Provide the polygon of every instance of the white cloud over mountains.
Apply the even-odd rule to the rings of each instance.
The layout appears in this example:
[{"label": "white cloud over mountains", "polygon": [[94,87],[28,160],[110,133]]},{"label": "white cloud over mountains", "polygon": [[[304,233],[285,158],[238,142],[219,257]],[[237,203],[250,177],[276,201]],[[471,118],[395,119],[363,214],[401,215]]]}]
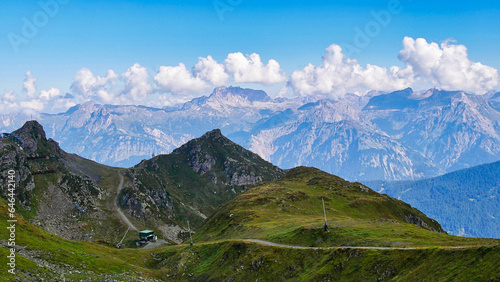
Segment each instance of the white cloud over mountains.
[{"label": "white cloud over mountains", "polygon": [[27,71],[25,75],[25,78],[23,82],[23,90],[26,94],[29,99],[31,99],[35,98],[36,88],[36,83],[37,79],[33,77],[31,71]]},{"label": "white cloud over mountains", "polygon": [[159,85],[164,92],[170,92],[174,94],[181,95],[200,94],[204,92],[209,90],[210,86],[207,82],[191,71],[187,69],[183,63],[179,63],[179,66],[161,66],[157,74],[154,78],[155,82]]},{"label": "white cloud over mountains", "polygon": [[153,90],[152,85],[148,82],[149,74],[146,68],[136,63],[125,72],[122,76],[125,84],[123,92],[123,95],[130,97],[131,100],[135,102],[140,102],[150,94]]},{"label": "white cloud over mountains", "polygon": [[320,94],[336,98],[340,98],[347,93],[365,94],[366,92],[371,90],[388,91],[406,88],[412,85],[413,81],[413,74],[411,68],[400,69],[399,67],[393,67],[389,70],[379,66],[368,64],[365,68],[358,64],[358,60],[346,58],[339,45],[333,44],[326,49],[326,53],[323,57],[323,63],[319,67],[309,63],[303,70],[296,70],[291,75],[289,83],[295,90],[299,94],[304,96]]},{"label": "white cloud over mountains", "polygon": [[417,83],[431,84],[445,90],[460,90],[477,94],[484,94],[498,85],[499,81],[498,71],[494,68],[472,61],[468,58],[467,49],[464,45],[451,44],[448,40],[439,45],[435,43],[429,43],[423,38],[414,39],[406,36],[403,41],[403,48],[399,53],[398,57],[406,66],[402,69],[394,65],[388,69],[369,64],[365,67],[359,65],[358,60],[345,58],[340,46],[334,44],[327,48],[324,56],[322,65],[317,66],[310,64],[303,69],[294,71],[291,75],[289,83],[299,95],[324,95],[336,98],[340,97],[347,93],[364,94],[371,90],[390,91],[407,87],[413,86]]},{"label": "white cloud over mountains", "polygon": [[83,68],[77,72],[74,78],[74,81],[71,86],[73,93],[82,97],[85,99],[93,99],[97,98],[101,101],[108,103],[112,103],[116,95],[113,90],[114,85],[116,84],[116,80],[119,76],[112,70],[108,70],[106,76],[103,77],[94,75],[89,68]]},{"label": "white cloud over mountains", "polygon": [[224,85],[230,80],[237,83],[260,83],[266,85],[270,85],[285,82],[287,78],[277,61],[270,59],[266,65],[261,60],[260,56],[255,53],[247,55],[238,52],[229,54],[223,64],[219,63],[210,56],[205,58],[200,57],[198,62],[190,71],[182,62],[177,66],[161,66],[157,74],[154,78],[155,82],[159,85],[162,91],[184,96],[197,95],[205,93],[215,86],[220,86]]},{"label": "white cloud over mountains", "polygon": [[[109,70],[105,76],[95,76],[88,68],[83,68],[76,73],[71,88],[72,92],[81,100],[94,100],[98,102],[120,104],[140,103],[148,105],[161,106],[179,102],[184,102],[194,97],[210,92],[213,87],[225,85],[229,81],[238,82],[259,83],[267,85],[285,82],[287,78],[277,61],[271,59],[265,65],[258,54],[244,55],[240,53],[230,53],[223,63],[218,63],[212,56],[200,57],[197,63],[190,69],[183,63],[173,66],[160,66],[157,73],[149,73],[147,69],[136,63],[120,76],[116,74],[113,70]],[[152,94],[159,94],[154,101],[147,98]]]},{"label": "white cloud over mountains", "polygon": [[193,69],[196,74],[199,78],[208,82],[215,86],[220,86],[225,85],[229,78],[229,75],[226,73],[224,65],[219,63],[210,56],[206,58],[199,57],[199,62],[195,65]]},{"label": "white cloud over mountains", "polygon": [[495,88],[499,82],[498,71],[494,68],[470,60],[465,46],[446,41],[441,44],[426,41],[422,38],[415,39],[405,36],[398,58],[406,65],[402,68],[397,66],[385,67],[369,64],[362,66],[356,59],[346,58],[340,46],[333,44],[327,48],[320,65],[309,64],[302,69],[294,70],[289,77],[274,58],[264,63],[259,54],[229,53],[223,62],[219,63],[212,56],[200,57],[195,65],[189,69],[183,62],[173,66],[161,66],[152,72],[137,63],[120,75],[109,69],[104,76],[95,76],[89,68],[81,68],[75,75],[71,88],[72,96],[61,95],[59,89],[53,88],[37,92],[36,86],[37,80],[30,71],[26,72],[22,88],[26,98],[19,100],[11,89],[3,94],[0,110],[4,111],[18,107],[39,111],[61,109],[88,100],[104,103],[117,104],[137,104],[153,106],[162,106],[186,101],[200,95],[209,93],[212,88],[230,83],[254,83],[268,86],[283,83],[282,91],[289,91],[301,96],[318,96],[338,99],[347,93],[362,95],[372,90],[389,91],[430,84],[446,90],[461,90],[472,93],[483,94]]},{"label": "white cloud over mountains", "polygon": [[255,53],[246,56],[239,52],[237,53],[232,53],[228,55],[225,61],[227,71],[232,74],[235,82],[240,82],[261,83],[266,85],[270,85],[278,83],[285,82],[287,78],[277,61],[272,59],[268,61],[267,66],[262,62],[260,56]]},{"label": "white cloud over mountains", "polygon": [[445,41],[439,46],[436,42],[429,43],[423,38],[414,39],[406,36],[403,41],[403,49],[399,53],[399,59],[414,69],[416,75],[424,79],[428,79],[432,84],[436,85],[445,90],[461,90],[478,94],[483,94],[497,86],[499,82],[498,71],[494,68],[469,60],[466,46],[453,44],[449,41]]},{"label": "white cloud over mountains", "polygon": [[19,109],[19,105],[16,103],[17,98],[13,90],[8,90],[1,96],[0,105],[0,112],[5,113],[11,112]]}]

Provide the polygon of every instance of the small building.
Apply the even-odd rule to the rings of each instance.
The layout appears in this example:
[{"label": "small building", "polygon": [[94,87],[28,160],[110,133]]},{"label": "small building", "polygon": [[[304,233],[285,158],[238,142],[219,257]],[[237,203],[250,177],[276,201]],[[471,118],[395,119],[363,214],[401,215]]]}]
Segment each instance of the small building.
[{"label": "small building", "polygon": [[150,241],[155,242],[156,242],[157,238],[157,236],[155,235],[153,230],[144,230],[139,232],[139,239],[136,243],[136,245],[140,247],[141,246],[145,244],[148,244]]},{"label": "small building", "polygon": [[153,230],[144,230],[139,232],[139,238],[140,240],[151,241],[155,241],[156,239],[156,235],[155,235]]}]

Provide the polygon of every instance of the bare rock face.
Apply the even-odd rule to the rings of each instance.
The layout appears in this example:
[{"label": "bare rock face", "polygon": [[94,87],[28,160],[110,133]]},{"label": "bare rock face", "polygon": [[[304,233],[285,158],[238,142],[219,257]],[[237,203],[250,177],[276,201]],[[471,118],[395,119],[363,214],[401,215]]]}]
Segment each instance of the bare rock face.
[{"label": "bare rock face", "polygon": [[[9,179],[8,176],[9,171],[14,171],[14,182],[16,189],[15,191],[16,199],[24,209],[30,209],[31,192],[34,187],[34,179],[30,172],[29,168],[26,164],[27,160],[27,156],[20,147],[11,142],[7,143],[2,142],[0,145],[0,174],[1,172],[0,183],[0,187],[7,187]],[[2,189],[1,194],[6,197],[7,191],[6,189]]]},{"label": "bare rock face", "polygon": [[162,225],[158,227],[158,228],[164,237],[178,244],[182,243],[185,238],[185,234],[189,231],[185,229],[178,225],[170,224],[172,225]]},{"label": "bare rock face", "polygon": [[38,148],[39,142],[46,140],[46,136],[42,126],[38,122],[34,121],[29,121],[24,124],[24,126],[18,130],[13,133],[19,137],[23,148],[27,153],[35,153]]},{"label": "bare rock face", "polygon": [[190,155],[189,166],[195,171],[201,175],[202,175],[211,170],[213,165],[215,165],[216,162],[214,158],[210,155],[205,153],[205,154],[201,153],[201,148],[199,145],[195,145],[193,149],[190,151]]},{"label": "bare rock face", "polygon": [[39,200],[40,204],[37,211],[37,214],[33,220],[34,223],[48,232],[68,239],[77,240],[91,240],[93,235],[92,229],[82,233],[82,228],[84,228],[88,225],[79,221],[77,217],[85,214],[85,210],[79,211],[75,209],[75,205],[70,197],[56,186],[50,185],[46,193],[42,195]]},{"label": "bare rock face", "polygon": [[258,175],[257,175],[253,172],[248,173],[248,175],[244,170],[241,174],[241,175],[237,173],[230,175],[231,180],[230,184],[233,185],[239,186],[246,185],[252,185],[254,184],[263,182],[262,176]]},{"label": "bare rock face", "polygon": [[446,233],[443,229],[437,230],[428,225],[424,220],[417,216],[410,214],[406,215],[405,216],[405,217],[408,223],[417,225],[433,231],[435,232]]}]

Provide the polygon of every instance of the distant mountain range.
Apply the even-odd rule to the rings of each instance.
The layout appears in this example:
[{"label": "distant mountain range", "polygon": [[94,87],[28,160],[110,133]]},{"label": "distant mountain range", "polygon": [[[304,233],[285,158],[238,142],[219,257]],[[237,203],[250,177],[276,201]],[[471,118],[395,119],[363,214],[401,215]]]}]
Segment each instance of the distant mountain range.
[{"label": "distant mountain range", "polygon": [[454,235],[491,238],[500,238],[500,161],[457,171],[434,178],[416,181],[386,182],[381,181],[364,183],[378,191],[407,202],[431,217],[439,221],[447,232]]},{"label": "distant mountain range", "polygon": [[[204,96],[178,106],[160,109],[137,106],[121,106],[101,105],[90,102],[78,105],[61,114],[39,114],[34,116],[45,128],[48,136],[59,140],[63,149],[104,164],[122,167],[131,167],[155,154],[168,153],[185,142],[215,128],[220,128],[226,136],[281,168],[290,168],[301,165],[314,166],[347,179],[360,181],[383,180],[411,180],[431,177],[455,170],[500,160],[500,93],[494,94],[488,98],[457,91],[452,92],[435,89],[419,92],[409,89],[383,94],[374,92],[362,97],[351,95],[340,101],[305,99],[272,99],[263,91],[233,87],[219,87],[208,97]],[[19,114],[0,115],[0,131],[9,132],[21,126],[30,116]]]}]

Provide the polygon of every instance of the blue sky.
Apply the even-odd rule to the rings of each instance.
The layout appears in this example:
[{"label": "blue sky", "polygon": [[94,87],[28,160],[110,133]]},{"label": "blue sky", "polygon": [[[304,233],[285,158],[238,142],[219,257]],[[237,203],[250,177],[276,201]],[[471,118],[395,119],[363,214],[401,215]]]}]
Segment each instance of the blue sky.
[{"label": "blue sky", "polygon": [[[54,87],[64,93],[69,92],[76,73],[83,68],[88,68],[96,76],[104,76],[109,68],[119,76],[136,63],[154,73],[161,66],[175,66],[182,62],[188,70],[198,62],[198,58],[211,56],[219,63],[223,63],[229,53],[240,52],[244,55],[258,53],[265,65],[270,59],[277,60],[282,71],[289,77],[294,71],[303,69],[309,62],[319,67],[326,48],[332,44],[337,44],[344,48],[348,45],[355,45],[356,27],[363,29],[376,18],[372,14],[388,10],[388,5],[399,2],[400,13],[390,13],[391,17],[386,26],[382,26],[369,37],[369,44],[350,55],[362,65],[371,64],[387,68],[395,65],[403,68],[407,65],[398,58],[398,52],[403,48],[402,41],[405,37],[420,38],[440,44],[449,38],[467,47],[469,60],[500,70],[500,5],[498,1],[410,1],[406,0],[370,1],[253,1],[249,0],[191,1],[93,1],[59,0],[67,4],[58,4],[58,9],[43,22],[43,7],[36,1],[3,0],[0,12],[0,91],[5,92],[11,90],[19,97],[24,96],[22,86],[27,70],[36,78],[37,91]],[[238,83],[229,79],[226,84],[250,86],[267,90],[274,96],[287,83]],[[30,39],[23,35],[24,17],[33,24],[37,15],[42,24]],[[12,34],[26,38],[13,49]],[[230,9],[217,11],[216,5]],[[57,0],[41,0],[41,4]]]}]

